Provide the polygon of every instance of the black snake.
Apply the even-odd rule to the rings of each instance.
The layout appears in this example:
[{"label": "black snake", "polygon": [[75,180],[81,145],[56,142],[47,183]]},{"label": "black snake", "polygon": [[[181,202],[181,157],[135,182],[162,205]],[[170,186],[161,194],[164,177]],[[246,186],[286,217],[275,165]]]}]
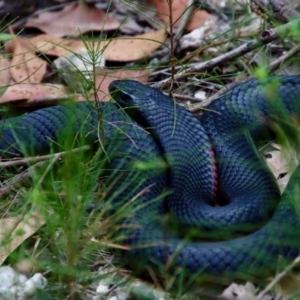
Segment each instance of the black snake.
[{"label": "black snake", "polygon": [[[297,192],[299,167],[294,173],[285,193],[281,197],[274,178],[253,146],[253,140],[259,135],[268,133],[268,126],[282,122],[285,126],[297,124],[300,111],[300,76],[275,76],[263,81],[251,79],[230,89],[211,104],[203,114],[200,121],[188,111],[157,90],[131,80],[114,81],[110,86],[110,93],[117,103],[102,103],[96,107],[87,102],[68,104],[38,110],[19,118],[9,119],[1,122],[2,134],[0,142],[1,156],[7,158],[48,153],[52,147],[54,151],[60,150],[58,141],[64,128],[71,128],[74,135],[88,144],[97,144],[100,135],[102,146],[109,157],[111,174],[108,180],[120,179],[107,194],[111,207],[109,213],[114,214],[130,201],[129,211],[120,220],[120,229],[116,234],[122,243],[130,247],[130,251],[126,251],[126,256],[132,264],[144,267],[144,265],[161,267],[167,264],[172,267],[181,267],[189,272],[213,274],[264,274],[266,270],[274,270],[279,256],[290,260],[298,255],[300,247],[299,220],[295,206],[299,196]],[[264,227],[242,237],[218,242],[190,240],[177,235],[164,220],[165,213],[181,228],[196,229],[205,235],[228,228],[235,229],[265,221]],[[217,200],[221,203],[221,207],[214,204]]]}]

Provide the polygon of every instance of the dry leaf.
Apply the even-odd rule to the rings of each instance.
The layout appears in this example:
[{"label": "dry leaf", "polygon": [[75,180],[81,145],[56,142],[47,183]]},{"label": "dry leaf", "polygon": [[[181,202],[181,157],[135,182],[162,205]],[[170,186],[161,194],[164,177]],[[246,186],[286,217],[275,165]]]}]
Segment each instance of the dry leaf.
[{"label": "dry leaf", "polygon": [[233,283],[223,291],[222,296],[227,299],[230,300],[253,300],[255,297],[257,290],[255,287],[251,282],[247,282],[245,285],[239,285],[235,283]]},{"label": "dry leaf", "polygon": [[[21,101],[20,106],[33,106],[38,105],[54,104],[61,100],[65,100],[69,98],[68,91],[66,87],[62,85],[56,84],[16,84],[8,87],[0,98],[0,103],[7,103],[17,101]],[[147,83],[149,70],[126,70],[122,69],[118,70],[113,70],[102,68],[96,68],[96,74],[97,100],[102,101],[108,101],[110,98],[108,90],[108,86],[113,80],[120,79],[133,79],[141,82],[142,83]],[[78,95],[76,100],[85,101],[86,99],[79,95]],[[93,95],[95,90],[92,90],[90,100],[95,100]]]},{"label": "dry leaf", "polygon": [[16,218],[11,218],[1,219],[0,222],[0,266],[4,262],[11,252],[15,250],[25,240],[33,234],[42,226],[46,223],[45,222],[38,212],[30,213],[24,217],[21,221]]},{"label": "dry leaf", "polygon": [[109,101],[111,98],[109,94],[108,87],[111,82],[118,79],[131,79],[136,80],[144,84],[146,84],[148,79],[149,72],[147,69],[141,70],[126,70],[122,69],[118,70],[111,70],[103,68],[97,68],[96,71],[96,76],[97,96],[97,100],[102,101]]},{"label": "dry leaf", "polygon": [[154,31],[144,34],[126,38],[117,38],[110,41],[112,42],[108,42],[104,52],[104,56],[106,60],[121,61],[125,62],[128,61],[133,61],[141,59],[149,55],[162,45],[164,44],[166,37],[165,31],[161,29],[161,30]]},{"label": "dry leaf", "polygon": [[141,59],[147,56],[164,44],[166,38],[166,34],[164,30],[159,30],[127,38],[118,38],[105,41],[99,41],[94,43],[86,41],[84,44],[81,40],[67,39],[62,39],[48,35],[40,35],[28,40],[28,47],[35,51],[39,51],[49,55],[60,56],[66,55],[71,52],[77,52],[81,50],[86,46],[90,49],[94,49],[97,51],[103,51],[103,55],[106,60],[119,61],[133,61]]},{"label": "dry leaf", "polygon": [[99,31],[112,30],[117,29],[120,25],[120,23],[109,16],[105,12],[100,10],[93,6],[88,5],[83,3],[74,4],[66,5],[63,10],[52,12],[44,12],[40,13],[37,17],[33,18],[29,18],[24,27],[35,27],[47,33],[57,37],[70,36],[78,36],[82,33],[89,31]]},{"label": "dry leaf", "polygon": [[[189,32],[203,25],[206,20],[212,16],[205,10],[199,10],[195,9],[191,16],[191,18],[185,29]],[[175,28],[179,26],[181,18],[187,9],[188,1],[186,0],[172,0],[172,15],[173,25]],[[154,0],[148,0],[149,3],[155,6],[159,17],[166,25],[170,26],[170,11],[168,1]]]},{"label": "dry leaf", "polygon": [[12,53],[13,55],[10,69],[10,73],[15,82],[30,83],[40,83],[42,80],[46,72],[46,68],[47,64],[46,61],[36,56],[35,52],[31,50],[32,48],[28,43],[28,41],[20,37],[16,37],[16,38],[10,41],[5,44],[5,49],[8,53]]},{"label": "dry leaf", "polygon": [[205,22],[213,16],[206,11],[204,10],[197,10],[192,14],[191,19],[185,28],[187,32],[190,32],[204,25]]},{"label": "dry leaf", "polygon": [[[77,52],[82,49],[85,48],[85,44],[80,40],[70,39],[64,39],[49,35],[45,34],[42,35],[39,35],[32,38],[28,39],[28,46],[29,48],[30,46],[33,51],[40,52],[44,53],[48,55],[59,56],[63,56],[67,55],[71,52]],[[99,49],[102,49],[102,44],[101,46],[99,41]]]},{"label": "dry leaf", "polygon": [[66,56],[62,56],[53,61],[54,64],[57,70],[59,70],[60,75],[64,80],[69,88],[74,91],[81,93],[85,93],[85,92],[94,80],[94,76],[93,72],[96,67],[105,67],[105,60],[101,53],[92,57],[90,53],[85,48],[76,53],[70,53]]},{"label": "dry leaf", "polygon": [[285,300],[292,299],[296,300],[298,299],[299,300],[299,293],[300,279],[299,272],[298,274],[297,271],[293,273],[288,273],[277,283],[275,287],[275,291],[276,299]]},{"label": "dry leaf", "polygon": [[266,162],[269,167],[277,180],[281,192],[283,192],[295,168],[298,164],[297,158],[297,154],[293,151],[289,149],[286,149],[277,144],[273,143],[271,147],[275,149],[266,153],[271,157],[268,157],[267,155]]},{"label": "dry leaf", "polygon": [[0,98],[0,103],[6,103],[15,101],[28,100],[22,104],[27,106],[29,103],[36,104],[36,102],[40,102],[42,104],[49,100],[65,98],[67,95],[67,89],[63,85],[55,84],[48,85],[46,84],[31,84],[19,84],[13,85],[8,87],[5,92]]},{"label": "dry leaf", "polygon": [[0,71],[1,75],[0,80],[0,85],[1,87],[6,86],[9,82],[11,78],[10,71],[9,69],[11,64],[9,60],[8,59],[1,56],[0,57]]}]

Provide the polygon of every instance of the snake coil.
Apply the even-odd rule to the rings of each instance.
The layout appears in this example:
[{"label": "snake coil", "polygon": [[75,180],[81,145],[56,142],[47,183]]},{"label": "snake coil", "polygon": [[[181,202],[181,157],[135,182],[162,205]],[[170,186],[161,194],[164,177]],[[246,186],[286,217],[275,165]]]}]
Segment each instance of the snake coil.
[{"label": "snake coil", "polygon": [[[121,220],[121,230],[117,233],[130,248],[125,255],[142,265],[162,266],[168,263],[194,273],[261,275],[268,269],[274,271],[279,255],[289,260],[299,255],[300,243],[299,219],[295,206],[299,196],[297,192],[300,168],[296,169],[282,197],[275,180],[253,146],[253,140],[262,133],[268,132],[268,125],[275,120],[296,123],[300,115],[300,76],[273,76],[262,82],[251,79],[230,89],[223,95],[214,101],[203,114],[200,121],[159,91],[131,80],[115,81],[110,84],[110,93],[117,103],[100,104],[105,151],[111,154],[111,169],[125,171],[125,176],[120,177],[120,191],[113,190],[109,196],[113,205],[112,214],[141,191],[145,191],[133,202],[131,213]],[[57,147],[50,141],[58,141],[61,131],[69,125],[75,137],[78,131],[88,145],[98,141],[98,110],[86,101],[38,110],[19,118],[9,119],[1,122],[2,133],[0,141],[1,156],[6,158],[47,153],[51,147]],[[194,228],[199,227],[198,231],[209,232],[221,231],[226,227],[232,229],[259,222],[267,222],[263,227],[243,237],[216,242],[201,242],[184,239],[166,227],[162,221],[164,214],[171,215],[181,227]],[[140,162],[149,167],[142,170],[136,167]],[[217,208],[214,204],[216,200],[221,200],[222,206]]]}]

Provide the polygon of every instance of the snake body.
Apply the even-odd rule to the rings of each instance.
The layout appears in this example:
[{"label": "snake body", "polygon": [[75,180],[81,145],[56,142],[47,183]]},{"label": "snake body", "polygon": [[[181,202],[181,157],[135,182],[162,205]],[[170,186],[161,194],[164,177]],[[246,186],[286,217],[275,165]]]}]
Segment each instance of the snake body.
[{"label": "snake body", "polygon": [[[116,233],[129,248],[125,256],[143,266],[160,267],[167,264],[174,268],[179,267],[193,273],[261,275],[268,269],[274,270],[279,255],[289,260],[297,256],[300,249],[300,226],[295,204],[300,173],[300,167],[296,169],[284,193],[281,197],[276,182],[253,146],[252,139],[263,132],[267,132],[267,125],[273,120],[282,120],[288,116],[294,116],[289,120],[294,123],[300,115],[300,76],[275,76],[262,81],[251,79],[230,89],[207,108],[200,121],[159,91],[131,80],[114,81],[110,86],[111,95],[118,102],[101,104],[96,108],[87,102],[69,104],[38,110],[22,117],[1,121],[2,134],[0,142],[1,156],[5,158],[49,153],[51,146],[55,151],[60,150],[62,129],[68,128],[77,138],[81,137],[86,144],[98,144],[99,130],[104,134],[102,143],[109,158],[113,178],[120,173],[118,188],[112,188],[108,194],[111,207],[110,214],[114,214],[139,193],[126,215],[120,221],[120,230]],[[181,226],[190,228],[200,227],[199,231],[208,232],[222,231],[225,227],[234,228],[259,222],[266,222],[263,227],[243,237],[217,242],[192,241],[178,236],[161,221],[164,214],[171,215]],[[218,199],[225,205],[218,207],[213,204]]]}]

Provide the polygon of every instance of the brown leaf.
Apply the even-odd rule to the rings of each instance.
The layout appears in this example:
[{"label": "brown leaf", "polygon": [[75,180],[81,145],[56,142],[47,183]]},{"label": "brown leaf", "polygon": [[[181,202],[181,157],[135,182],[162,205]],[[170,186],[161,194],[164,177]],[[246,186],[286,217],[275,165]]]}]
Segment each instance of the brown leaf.
[{"label": "brown leaf", "polygon": [[4,262],[11,252],[15,250],[18,246],[22,244],[24,240],[25,240],[36,232],[39,228],[45,224],[45,222],[39,214],[37,212],[33,213],[30,213],[24,217],[21,221],[16,218],[8,218],[0,220],[0,266]]},{"label": "brown leaf", "polygon": [[24,84],[21,83],[14,85],[8,87],[5,92],[0,98],[0,103],[6,103],[16,101],[28,100],[26,102],[27,106],[30,103],[42,102],[42,104],[47,101],[55,99],[60,99],[67,96],[67,89],[62,85],[54,84],[50,85],[42,84],[32,84],[28,83]]},{"label": "brown leaf", "polygon": [[197,10],[192,14],[191,19],[187,25],[186,27],[186,31],[189,32],[194,30],[202,26],[205,22],[207,20],[213,16],[206,11],[204,10]]},{"label": "brown leaf", "polygon": [[147,56],[157,49],[159,47],[164,44],[166,37],[165,30],[158,30],[152,32],[127,38],[118,38],[107,41],[91,42],[85,41],[84,44],[81,40],[67,39],[64,40],[50,35],[40,35],[28,40],[28,47],[35,51],[39,51],[49,55],[60,56],[65,55],[71,52],[76,52],[80,51],[87,46],[90,49],[103,49],[103,55],[106,60],[119,61],[133,61],[138,60]]},{"label": "brown leaf", "polygon": [[74,4],[66,5],[61,11],[51,12],[44,12],[40,13],[37,17],[33,18],[29,18],[24,27],[35,27],[47,33],[57,37],[70,36],[68,35],[78,36],[82,33],[95,30],[97,31],[112,30],[117,29],[120,25],[120,23],[109,16],[105,12],[100,10],[93,6],[87,5],[83,3]]},{"label": "brown leaf", "polygon": [[136,80],[142,83],[146,84],[148,78],[149,72],[147,69],[141,70],[127,70],[123,69],[117,70],[112,70],[104,68],[97,68],[96,71],[96,82],[95,86],[97,87],[97,100],[100,101],[109,101],[111,98],[109,94],[109,92],[108,87],[111,82],[118,79],[131,79]]},{"label": "brown leaf", "polygon": [[[171,0],[172,6],[172,15],[173,25],[175,28],[179,26],[182,16],[187,8],[188,0]],[[196,10],[196,8],[194,12],[191,16],[191,19],[185,28],[188,32],[193,30],[202,26],[207,19],[211,17],[209,13],[204,10]],[[157,12],[158,16],[166,25],[170,26],[170,16],[169,18],[170,13],[168,1],[162,0],[148,0],[148,2],[156,7]]]},{"label": "brown leaf", "polygon": [[48,55],[59,56],[63,56],[68,54],[71,52],[76,52],[84,48],[85,48],[85,44],[80,40],[70,39],[64,39],[53,36],[46,34],[42,34],[29,39],[28,40],[28,46],[29,48],[30,46],[33,51],[40,52],[44,53]]},{"label": "brown leaf", "polygon": [[0,85],[1,87],[6,86],[9,82],[11,78],[10,71],[9,69],[11,64],[9,60],[8,59],[1,56],[0,57],[0,71],[1,75],[0,80]]},{"label": "brown leaf", "polygon": [[5,49],[8,53],[12,53],[13,55],[10,69],[10,73],[15,82],[30,83],[40,83],[42,80],[46,72],[46,61],[36,56],[36,55],[32,48],[25,39],[18,37],[10,41],[5,44]]},{"label": "brown leaf", "polygon": [[166,37],[166,32],[162,28],[161,30],[153,31],[145,34],[139,35],[133,36],[135,37],[117,38],[110,41],[112,42],[108,42],[104,52],[104,56],[106,60],[121,61],[125,62],[138,60],[145,57],[149,55],[159,47],[164,44]]}]

